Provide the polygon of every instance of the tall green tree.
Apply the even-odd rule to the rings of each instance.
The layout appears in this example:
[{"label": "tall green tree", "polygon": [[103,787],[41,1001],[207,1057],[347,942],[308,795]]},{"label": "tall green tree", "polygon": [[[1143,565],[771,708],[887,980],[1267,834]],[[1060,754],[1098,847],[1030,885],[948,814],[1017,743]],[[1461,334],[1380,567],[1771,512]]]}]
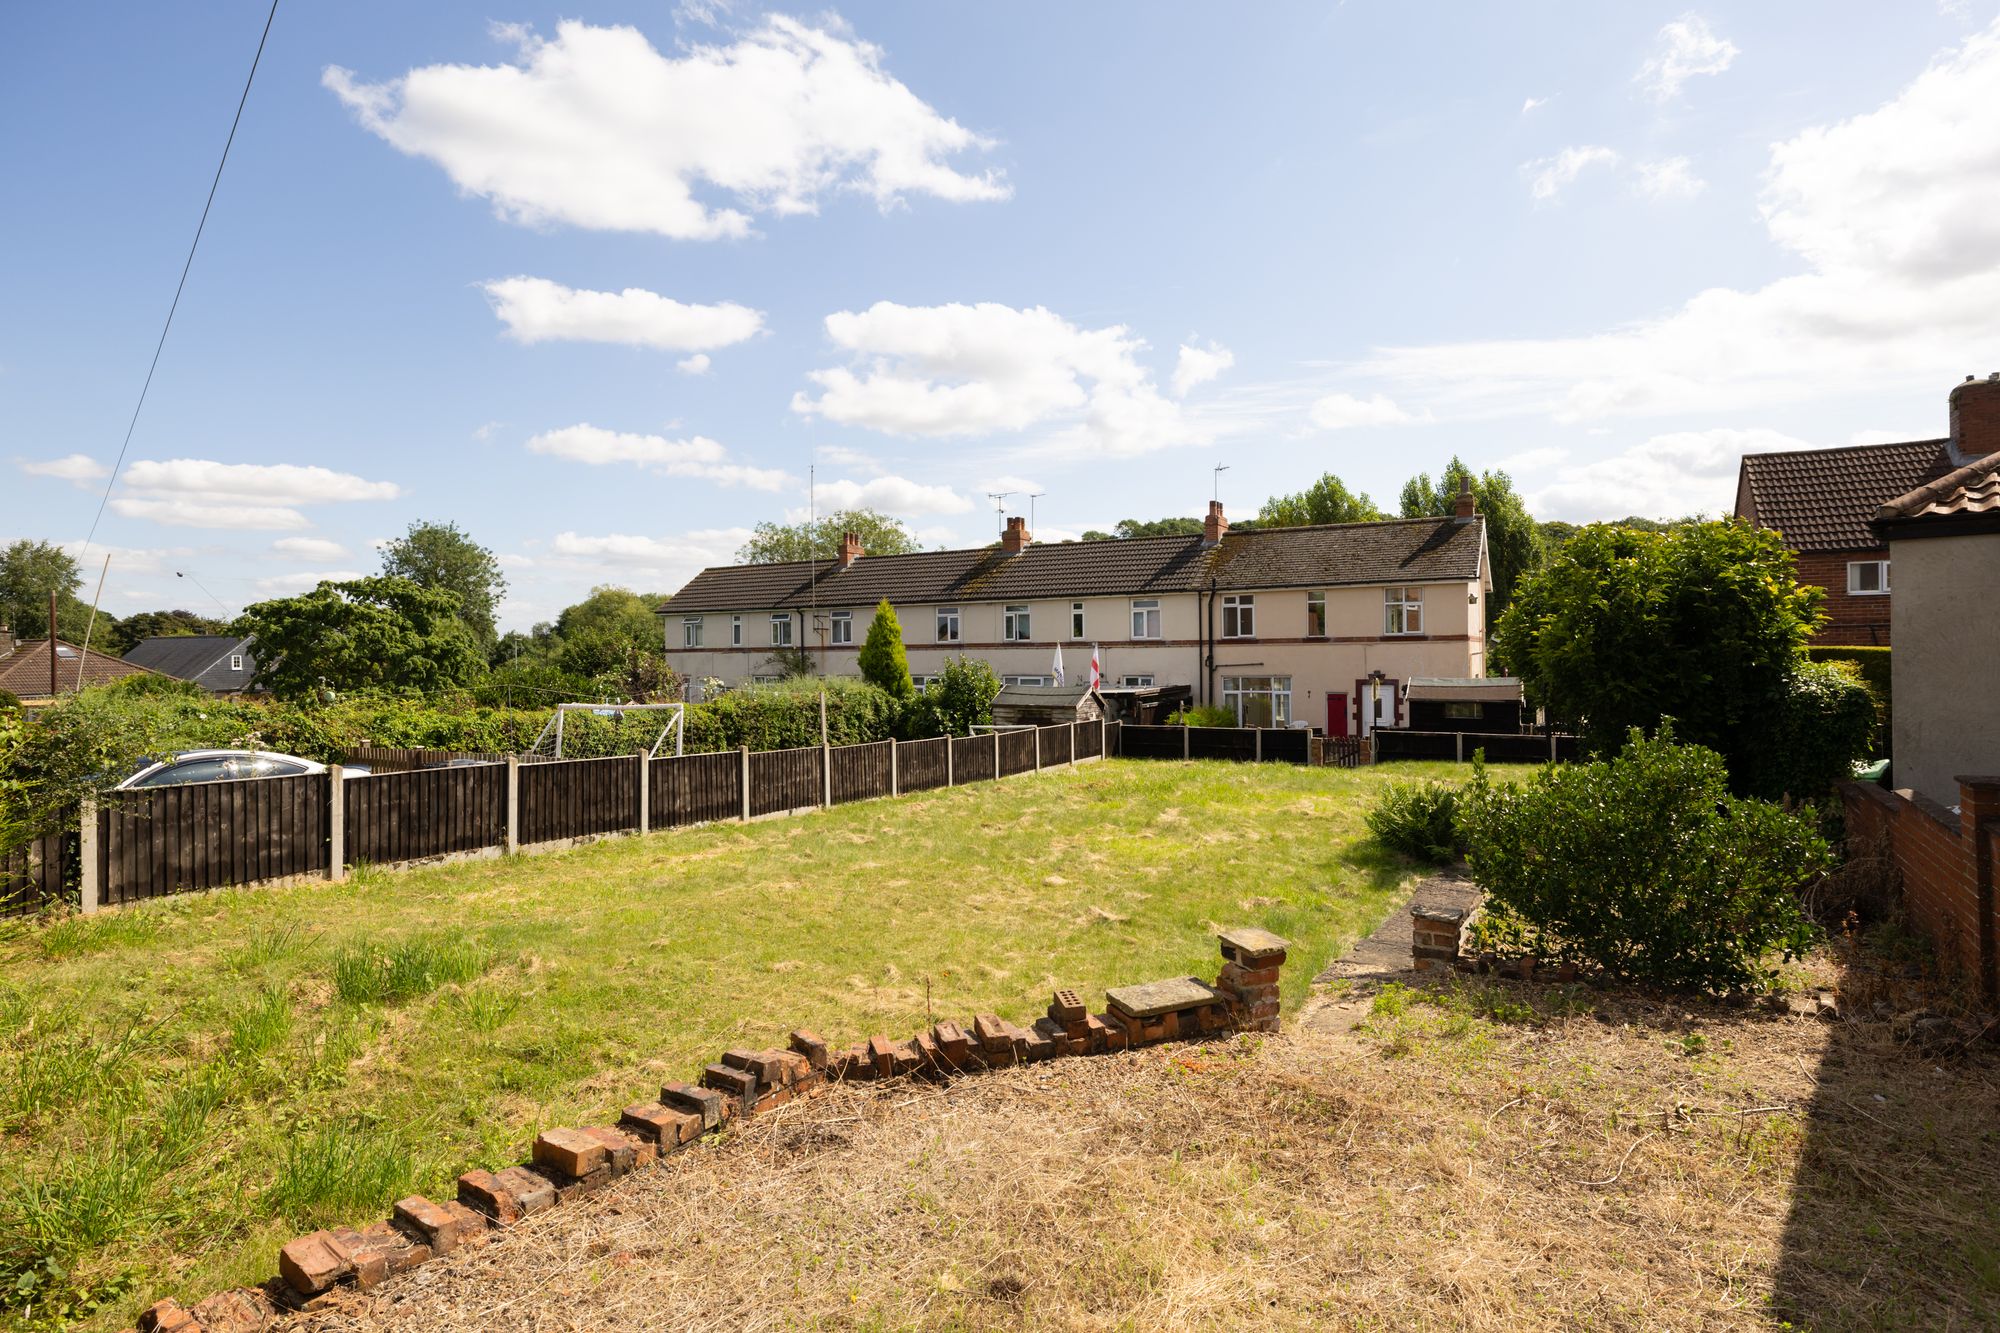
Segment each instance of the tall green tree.
[{"label": "tall green tree", "polygon": [[1452,514],[1463,481],[1469,480],[1481,514],[1486,520],[1486,535],[1493,585],[1488,611],[1489,624],[1511,604],[1523,575],[1540,565],[1546,548],[1540,527],[1528,513],[1508,474],[1501,470],[1475,474],[1454,455],[1434,486],[1428,474],[1420,474],[1405,484],[1401,496],[1401,516],[1407,518],[1440,517]]},{"label": "tall green tree", "polygon": [[495,553],[477,543],[454,523],[414,522],[403,537],[391,540],[382,549],[382,575],[407,579],[421,587],[449,592],[458,598],[459,616],[483,653],[491,654],[496,642],[495,615],[508,586]]},{"label": "tall green tree", "polygon": [[[1798,583],[1792,555],[1777,534],[1727,520],[1687,525],[1660,534],[1605,524],[1583,528],[1522,583],[1514,603],[1496,622],[1493,647],[1500,666],[1522,679],[1530,700],[1576,728],[1596,754],[1615,753],[1633,727],[1652,736],[1670,719],[1677,737],[1722,753],[1740,792],[1762,796],[1816,796],[1866,749],[1869,707],[1861,682],[1808,668],[1804,647],[1822,620],[1823,590]],[[1814,773],[1771,763],[1772,755],[1814,752]],[[1830,755],[1814,735],[1838,737],[1840,753]]]},{"label": "tall green tree", "polygon": [[899,621],[889,601],[885,599],[879,603],[858,656],[858,664],[863,678],[900,699],[907,699],[916,692],[907,663],[906,651]]},{"label": "tall green tree", "polygon": [[57,593],[59,632],[63,637],[82,640],[89,607],[75,596],[84,582],[76,560],[53,543],[23,538],[0,549],[0,624],[8,625],[20,639],[45,637],[48,632],[48,600],[51,590]]},{"label": "tall green tree", "polygon": [[750,539],[737,551],[737,561],[748,564],[833,560],[839,553],[844,532],[857,533],[865,555],[893,555],[910,553],[920,549],[916,539],[899,520],[875,510],[865,508],[837,511],[814,521],[786,524],[767,521],[757,524]]},{"label": "tall green tree", "polygon": [[1365,493],[1351,492],[1335,474],[1326,473],[1302,492],[1276,496],[1267,500],[1257,516],[1257,525],[1265,527],[1284,527],[1374,521],[1387,517]]},{"label": "tall green tree", "polygon": [[135,613],[108,625],[100,618],[98,629],[100,634],[108,634],[104,641],[105,651],[125,653],[147,638],[198,635],[220,635],[228,630],[228,622],[185,610],[178,609]]},{"label": "tall green tree", "polygon": [[237,621],[234,629],[254,636],[258,644],[256,682],[281,698],[310,697],[323,682],[336,691],[376,689],[429,693],[470,683],[484,670],[484,659],[461,618],[456,594],[399,577],[375,576],[343,582],[323,582],[310,593],[251,605]]},{"label": "tall green tree", "polygon": [[1084,531],[1082,540],[1125,540],[1145,537],[1198,535],[1203,532],[1204,522],[1201,518],[1185,516],[1172,516],[1149,521],[1131,519],[1119,520],[1110,532],[1095,529]]}]

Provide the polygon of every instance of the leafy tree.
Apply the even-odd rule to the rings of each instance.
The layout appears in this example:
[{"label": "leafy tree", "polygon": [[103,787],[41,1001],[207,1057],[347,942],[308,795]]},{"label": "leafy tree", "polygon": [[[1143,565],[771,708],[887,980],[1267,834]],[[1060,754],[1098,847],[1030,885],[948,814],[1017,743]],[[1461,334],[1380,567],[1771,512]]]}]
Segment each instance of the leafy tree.
[{"label": "leafy tree", "polygon": [[[1796,700],[1807,640],[1822,621],[1823,590],[1798,583],[1792,556],[1778,535],[1735,520],[1687,525],[1661,534],[1607,525],[1585,527],[1524,583],[1495,628],[1495,658],[1510,672],[1521,677],[1531,700],[1576,723],[1588,748],[1599,754],[1614,751],[1633,728],[1651,735],[1669,718],[1679,736],[1723,754],[1740,791],[1774,795],[1756,750],[1782,742],[1779,729],[1801,708],[1817,708],[1812,699]],[[1821,690],[1822,698],[1839,716],[1849,705]]]},{"label": "leafy tree", "polygon": [[228,631],[228,623],[222,620],[197,614],[187,610],[163,610],[139,613],[119,619],[107,626],[100,620],[100,633],[106,633],[106,650],[123,655],[147,638],[201,635],[221,635]]},{"label": "leafy tree", "polygon": [[613,585],[594,588],[586,599],[563,610],[551,630],[549,660],[566,674],[587,680],[622,676],[642,654],[664,654],[663,628],[656,608],[665,598],[638,594]]},{"label": "leafy tree", "polygon": [[1350,492],[1343,482],[1332,473],[1327,473],[1301,492],[1273,497],[1266,501],[1257,518],[1258,524],[1267,528],[1374,521],[1387,517],[1365,493]]},{"label": "leafy tree", "polygon": [[0,624],[8,625],[20,639],[45,637],[48,633],[48,597],[52,590],[58,594],[58,631],[61,636],[81,641],[90,609],[75,596],[84,581],[74,558],[53,543],[22,538],[0,550]]},{"label": "leafy tree", "polygon": [[484,660],[460,617],[457,595],[443,589],[424,587],[409,579],[383,575],[342,582],[326,581],[307,594],[259,603],[246,608],[234,627],[258,641],[257,683],[283,698],[308,697],[322,682],[334,690],[384,689],[431,693],[476,679]]},{"label": "leafy tree", "polygon": [[1545,547],[1540,527],[1529,514],[1505,471],[1475,474],[1454,456],[1434,487],[1428,474],[1420,474],[1405,484],[1401,496],[1401,516],[1408,518],[1452,515],[1462,481],[1469,480],[1480,512],[1484,516],[1493,587],[1488,609],[1489,623],[1511,604],[1522,576],[1542,563]]},{"label": "leafy tree", "polygon": [[475,542],[454,523],[412,522],[405,536],[392,540],[382,550],[382,575],[407,579],[421,587],[449,592],[457,596],[460,616],[483,653],[491,653],[496,642],[495,613],[508,587],[495,553]]},{"label": "leafy tree", "polygon": [[[1698,516],[1686,517],[1670,520],[1660,520],[1632,515],[1621,519],[1608,521],[1610,526],[1628,528],[1639,531],[1662,532],[1704,520]],[[1567,541],[1585,526],[1557,519],[1537,523],[1545,552]]]},{"label": "leafy tree", "polygon": [[1002,686],[999,678],[984,659],[956,656],[948,659],[941,672],[911,701],[903,723],[906,736],[914,738],[941,735],[970,736],[974,727],[992,724],[992,704]]},{"label": "leafy tree", "polygon": [[887,599],[883,599],[876,610],[863,645],[857,656],[862,678],[900,699],[910,698],[916,691],[908,667],[905,647],[898,617]]},{"label": "leafy tree", "polygon": [[1171,516],[1151,521],[1127,519],[1119,521],[1111,532],[1092,529],[1083,533],[1083,540],[1130,539],[1148,537],[1200,535],[1204,529],[1204,519],[1185,516]]},{"label": "leafy tree", "polygon": [[783,524],[768,521],[757,524],[750,539],[737,551],[737,561],[748,564],[830,560],[838,555],[843,533],[855,532],[866,555],[903,555],[920,549],[917,540],[899,520],[878,511],[866,508],[838,511],[811,522]]}]

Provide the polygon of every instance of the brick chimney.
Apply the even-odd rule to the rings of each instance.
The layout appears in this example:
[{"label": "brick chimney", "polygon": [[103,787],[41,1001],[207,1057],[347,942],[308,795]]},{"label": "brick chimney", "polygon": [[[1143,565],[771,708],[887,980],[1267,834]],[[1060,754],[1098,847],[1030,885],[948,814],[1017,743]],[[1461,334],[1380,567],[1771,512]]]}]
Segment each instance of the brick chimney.
[{"label": "brick chimney", "polygon": [[14,650],[16,643],[11,627],[0,623],[0,658],[4,658],[10,655]]},{"label": "brick chimney", "polygon": [[1025,519],[1015,516],[1007,519],[1005,530],[1001,540],[1002,551],[1007,554],[1018,554],[1029,545],[1030,535],[1026,527]]},{"label": "brick chimney", "polygon": [[1463,476],[1461,480],[1461,486],[1454,503],[1454,516],[1461,520],[1468,520],[1477,514],[1477,502],[1472,490],[1470,476]]},{"label": "brick chimney", "polygon": [[1949,399],[1950,446],[1954,464],[1961,466],[2000,450],[2000,371],[1983,380],[1971,376],[1953,389]]},{"label": "brick chimney", "polygon": [[841,548],[836,563],[836,567],[843,570],[852,566],[864,554],[859,535],[850,531],[842,534]]},{"label": "brick chimney", "polygon": [[1203,546],[1213,546],[1219,543],[1228,530],[1228,522],[1224,514],[1223,507],[1219,500],[1212,500],[1203,527]]}]

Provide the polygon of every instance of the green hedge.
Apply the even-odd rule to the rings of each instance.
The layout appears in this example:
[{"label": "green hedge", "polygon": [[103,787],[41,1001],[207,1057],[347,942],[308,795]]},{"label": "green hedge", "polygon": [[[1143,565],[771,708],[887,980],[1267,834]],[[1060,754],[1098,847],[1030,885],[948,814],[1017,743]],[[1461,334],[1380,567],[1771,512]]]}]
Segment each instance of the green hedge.
[{"label": "green hedge", "polygon": [[1891,756],[1892,734],[1891,647],[1849,646],[1814,646],[1807,649],[1809,659],[1816,662],[1838,661],[1852,663],[1875,697],[1878,723],[1875,751],[1876,758]]}]

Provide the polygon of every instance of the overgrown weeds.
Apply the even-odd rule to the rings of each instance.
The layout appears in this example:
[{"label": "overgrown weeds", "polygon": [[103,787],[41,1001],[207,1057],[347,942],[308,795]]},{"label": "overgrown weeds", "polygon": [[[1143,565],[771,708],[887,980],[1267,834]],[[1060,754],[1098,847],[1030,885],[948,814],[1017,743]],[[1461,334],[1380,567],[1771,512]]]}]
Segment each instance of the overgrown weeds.
[{"label": "overgrown weeds", "polygon": [[444,985],[471,981],[483,973],[493,960],[490,951],[459,933],[409,938],[384,948],[371,945],[349,946],[335,957],[333,971],[335,989],[340,998],[352,1004],[400,1003],[422,996]]}]

